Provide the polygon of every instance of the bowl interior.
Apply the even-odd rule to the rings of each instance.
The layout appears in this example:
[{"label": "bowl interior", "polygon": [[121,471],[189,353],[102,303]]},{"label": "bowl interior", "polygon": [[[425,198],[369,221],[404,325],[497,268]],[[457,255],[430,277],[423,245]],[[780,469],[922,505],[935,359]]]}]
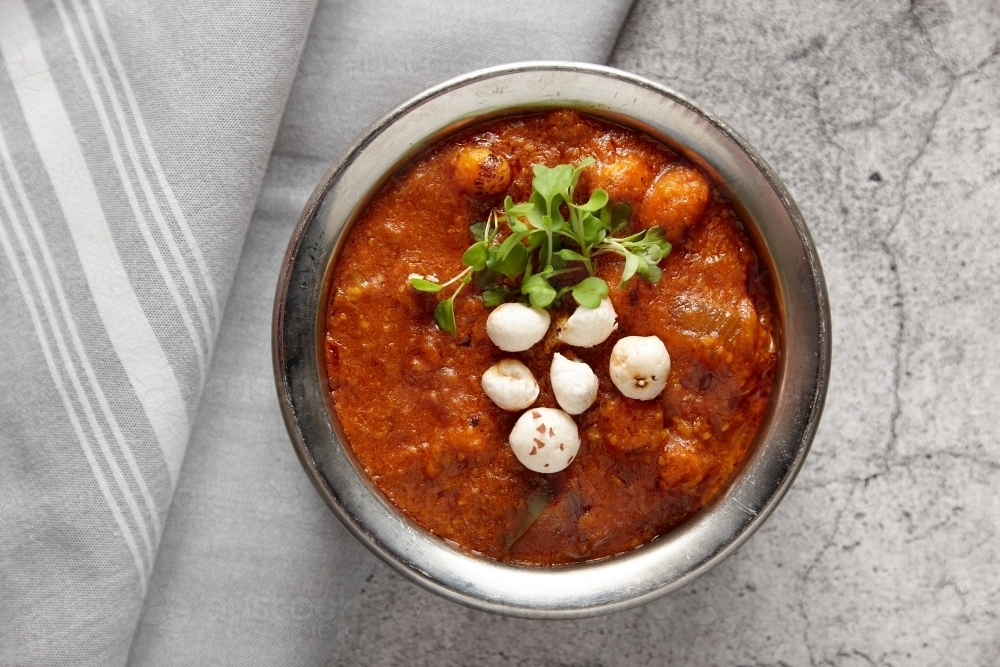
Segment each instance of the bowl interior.
[{"label": "bowl interior", "polygon": [[[345,525],[384,561],[415,582],[453,600],[481,609],[528,617],[572,617],[608,612],[642,603],[684,584],[732,552],[755,530],[783,496],[804,460],[820,417],[829,373],[829,315],[823,275],[806,226],[785,188],[758,154],[725,124],[677,94],[633,75],[602,67],[554,63],[529,63],[477,72],[446,83],[412,99],[373,125],[335,164],[320,183],[302,215],[286,256],[275,304],[274,359],[279,398],[295,450],[318,491]],[[555,107],[570,107],[650,135],[703,169],[732,201],[771,276],[779,354],[770,406],[740,468],[724,490],[684,524],[635,550],[606,559],[556,567],[532,567],[504,564],[463,551],[409,521],[369,480],[349,449],[334,415],[323,359],[323,318],[330,274],[353,223],[387,179],[408,159],[452,133],[494,117]]]}]

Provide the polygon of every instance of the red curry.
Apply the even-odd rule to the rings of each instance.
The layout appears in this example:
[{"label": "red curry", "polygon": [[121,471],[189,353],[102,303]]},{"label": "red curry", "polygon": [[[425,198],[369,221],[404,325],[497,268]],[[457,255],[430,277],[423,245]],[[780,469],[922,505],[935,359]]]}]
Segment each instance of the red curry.
[{"label": "red curry", "polygon": [[[725,485],[752,442],[768,402],[775,362],[770,305],[755,252],[730,204],[713,192],[705,175],[648,136],[571,111],[560,110],[496,120],[462,132],[417,157],[382,188],[354,227],[336,267],[327,308],[326,362],[335,409],[350,447],[375,484],[410,518],[442,538],[501,561],[549,565],[609,556],[640,545],[671,529],[701,507]],[[516,203],[530,196],[533,164],[576,163],[590,155],[597,161],[582,174],[579,193],[603,186],[612,200],[631,203],[633,230],[660,223],[674,247],[661,264],[662,280],[648,285],[637,276],[619,290],[622,260],[603,256],[597,274],[608,282],[620,327],[606,342],[592,348],[570,348],[550,334],[528,351],[512,355],[496,349],[485,332],[488,311],[473,284],[456,299],[457,338],[438,330],[432,315],[438,296],[414,291],[406,281],[412,273],[452,276],[461,268],[461,255],[470,243],[469,224],[482,220],[510,194]],[[556,407],[548,372],[554,351],[587,362],[600,378],[599,396],[591,408],[575,418],[582,442],[578,456],[564,472],[546,475],[526,470],[511,452],[506,440],[520,413],[501,410],[482,392],[482,372],[501,359],[516,356],[530,368],[542,388],[535,406]],[[609,354],[616,341],[625,336],[659,336],[673,361],[665,390],[655,400],[639,401],[623,397],[608,377]],[[482,148],[505,159],[510,176],[501,192],[483,192],[463,180],[463,155]],[[567,304],[553,312],[555,322],[573,309]]]}]

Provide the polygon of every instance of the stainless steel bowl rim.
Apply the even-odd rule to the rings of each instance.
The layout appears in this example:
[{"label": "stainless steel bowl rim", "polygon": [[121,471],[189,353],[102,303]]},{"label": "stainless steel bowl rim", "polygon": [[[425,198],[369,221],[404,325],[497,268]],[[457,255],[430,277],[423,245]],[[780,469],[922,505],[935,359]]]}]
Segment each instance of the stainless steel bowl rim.
[{"label": "stainless steel bowl rim", "polygon": [[[731,554],[757,529],[786,493],[805,459],[821,416],[830,369],[830,328],[828,299],[819,259],[803,218],[785,187],[760,155],[729,126],[678,93],[639,76],[606,67],[576,63],[530,62],[480,70],[452,79],[409,100],[373,124],[333,165],[314,191],[296,227],[282,267],[274,307],[272,344],[275,376],[280,406],[295,451],[318,492],[345,526],[389,566],[416,583],[447,598],[478,609],[529,618],[567,618],[609,613],[642,604],[686,584]],[[700,512],[679,527],[641,547],[614,557],[567,566],[533,567],[505,564],[465,551],[412,523],[371,482],[342,440],[330,403],[320,343],[328,274],[356,216],[379,187],[404,160],[455,131],[494,116],[555,106],[570,106],[653,135],[706,170],[737,207],[771,275],[777,304],[780,348],[771,405],[752,448],[732,482]]]}]

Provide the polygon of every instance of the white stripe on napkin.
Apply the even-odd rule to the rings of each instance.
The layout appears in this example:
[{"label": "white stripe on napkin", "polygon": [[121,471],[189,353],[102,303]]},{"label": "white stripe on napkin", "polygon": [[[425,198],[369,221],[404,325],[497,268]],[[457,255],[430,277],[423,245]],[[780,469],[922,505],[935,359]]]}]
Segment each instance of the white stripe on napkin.
[{"label": "white stripe on napkin", "polygon": [[193,258],[200,271],[211,302],[214,319],[218,325],[221,315],[221,310],[213,280],[197,242],[160,163],[140,112],[138,104],[115,45],[112,39],[108,25],[98,0],[91,0],[90,5],[93,12],[101,35],[116,73],[147,157],[172,213]]},{"label": "white stripe on napkin", "polygon": [[[94,477],[111,512],[136,566],[141,595],[145,595],[147,580],[147,570],[132,533],[124,517],[81,424],[56,364],[49,342],[49,334],[42,323],[34,297],[18,261],[17,255],[2,224],[0,224],[0,244],[7,256],[31,318],[50,375],[63,403],[73,429]],[[14,207],[4,184],[0,179],[0,202],[15,228],[19,223]],[[51,333],[55,334],[63,367],[68,371],[72,364],[54,322],[50,320]],[[44,290],[44,285],[38,284],[39,291]],[[152,563],[152,549],[148,553]],[[40,277],[36,275],[36,281],[40,281]],[[91,423],[92,431],[96,424]],[[81,389],[77,387],[78,395]]]},{"label": "white stripe on napkin", "polygon": [[189,430],[185,405],[178,382],[163,350],[133,290],[110,231],[92,178],[66,111],[59,96],[32,20],[23,0],[0,0],[0,15],[5,16],[5,24],[0,27],[0,49],[34,143],[54,189],[70,231],[99,314],[115,350],[156,435],[168,470],[172,487],[176,485]]},{"label": "white stripe on napkin", "polygon": [[[66,370],[71,375],[79,403],[83,406],[92,431],[98,439],[113,474],[132,512],[134,520],[149,554],[149,563],[154,560],[155,544],[151,544],[147,524],[152,526],[153,542],[159,541],[160,518],[150,490],[92,366],[60,279],[58,271],[42,229],[13,161],[2,132],[0,130],[0,160],[7,172],[36,246],[40,252],[45,269],[52,283],[63,324],[61,328],[55,314],[56,310],[41,278],[41,271],[31,251],[31,245],[12,206],[7,204],[14,231],[33,276]],[[129,484],[125,481],[95,416],[87,395],[94,395],[105,422],[109,425],[117,447],[124,459],[143,499],[148,516],[148,521],[137,508]],[[84,373],[87,386],[85,390],[69,354],[64,352],[63,329],[67,332]]]},{"label": "white stripe on napkin", "polygon": [[[199,308],[202,320],[205,344],[203,348],[202,338],[196,330],[190,311],[167,264],[160,246],[154,238],[146,214],[138,200],[131,178],[126,168],[105,104],[61,0],[54,0],[70,47],[95,108],[121,183],[137,224],[152,258],[179,313],[194,350],[200,376],[204,376],[206,369],[205,351],[211,340],[210,326],[195,289],[191,277],[165,222],[159,212],[154,196],[146,183],[145,194],[150,207],[157,218],[159,231],[172,251],[175,267],[185,273],[191,296]],[[109,89],[106,70],[98,60],[103,82],[117,116],[120,130],[125,137],[127,130],[113,89]],[[137,174],[145,177],[133,148],[131,152],[132,164]],[[92,44],[92,36],[85,30]],[[92,46],[96,58],[96,48]]]}]

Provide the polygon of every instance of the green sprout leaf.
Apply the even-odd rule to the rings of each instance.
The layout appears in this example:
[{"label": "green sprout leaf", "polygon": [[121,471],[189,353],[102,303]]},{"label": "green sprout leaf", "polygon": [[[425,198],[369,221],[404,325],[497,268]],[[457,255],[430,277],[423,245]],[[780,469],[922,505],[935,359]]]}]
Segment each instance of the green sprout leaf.
[{"label": "green sprout leaf", "polygon": [[487,269],[473,272],[473,280],[476,286],[480,289],[484,289],[498,282],[502,277],[499,272],[487,268]]},{"label": "green sprout leaf", "polygon": [[637,272],[641,275],[646,282],[651,283],[659,282],[662,276],[662,270],[654,263],[652,263],[648,262],[642,262]]},{"label": "green sprout leaf", "polygon": [[583,218],[582,223],[584,234],[584,242],[586,245],[593,246],[601,242],[606,236],[607,232],[601,220],[589,214]]},{"label": "green sprout leaf", "polygon": [[573,165],[565,164],[552,168],[540,164],[533,167],[533,171],[535,176],[532,182],[533,189],[538,192],[547,203],[551,203],[554,198],[570,188],[573,184],[575,171]]},{"label": "green sprout leaf", "polygon": [[628,253],[625,258],[626,260],[619,288],[623,288],[627,283],[636,273],[639,268],[641,260],[638,256],[632,253]]},{"label": "green sprout leaf", "polygon": [[469,230],[473,238],[474,242],[488,242],[487,233],[488,235],[488,226],[486,222],[477,222],[470,225]]},{"label": "green sprout leaf", "polygon": [[482,297],[484,306],[488,308],[493,308],[501,304],[515,299],[519,293],[517,290],[509,286],[501,284],[495,284],[488,287],[483,293]]},{"label": "green sprout leaf", "polygon": [[597,189],[592,192],[589,200],[584,204],[574,207],[580,211],[593,212],[598,211],[606,206],[609,198],[607,192],[602,189]]},{"label": "green sprout leaf", "polygon": [[496,259],[503,260],[513,250],[514,246],[521,244],[522,239],[526,236],[530,236],[530,234],[526,234],[514,233],[509,236],[501,243],[496,252]]},{"label": "green sprout leaf", "polygon": [[549,306],[556,297],[557,293],[555,289],[550,285],[543,273],[539,273],[530,276],[523,281],[521,288],[521,293],[528,296],[533,306],[540,308],[545,308]]},{"label": "green sprout leaf", "polygon": [[659,226],[648,228],[642,239],[644,243],[657,246],[661,249],[661,256],[665,256],[669,253],[672,246],[665,238],[665,230]]},{"label": "green sprout leaf", "polygon": [[[505,201],[505,210],[510,228],[517,233],[528,233],[529,227],[519,220],[522,218],[526,218],[531,227],[538,228],[541,226],[542,222],[541,218],[542,214],[539,208],[531,201],[522,203],[514,206],[509,195]],[[544,208],[544,202],[542,204]]]},{"label": "green sprout leaf", "polygon": [[565,248],[555,253],[559,258],[560,258],[566,261],[576,261],[585,262],[586,258],[581,255],[577,252],[571,249]]},{"label": "green sprout leaf", "polygon": [[487,265],[491,269],[505,276],[512,281],[523,273],[529,260],[529,256],[528,251],[521,242],[512,243],[505,257],[501,257],[501,253],[499,250],[491,255],[487,260]]},{"label": "green sprout leaf", "polygon": [[600,278],[596,277],[587,277],[571,289],[574,298],[579,304],[588,308],[597,308],[600,304],[601,300],[609,294],[609,288],[606,282]]},{"label": "green sprout leaf", "polygon": [[575,167],[573,176],[572,187],[575,187],[580,176],[583,170],[596,162],[595,158],[588,156],[580,161]]},{"label": "green sprout leaf", "polygon": [[467,249],[463,255],[462,260],[463,264],[471,268],[475,271],[479,271],[485,269],[487,265],[487,245],[483,240],[474,244]]},{"label": "green sprout leaf", "polygon": [[544,212],[546,212],[548,205],[547,200],[537,191],[533,191],[525,205],[532,207],[536,214],[540,216]]},{"label": "green sprout leaf", "polygon": [[[473,223],[469,228],[473,242],[462,255],[463,270],[443,284],[416,274],[408,281],[418,291],[436,293],[457,283],[451,295],[437,304],[433,315],[440,329],[457,337],[454,301],[463,287],[473,281],[482,292],[483,304],[490,309],[513,299],[542,308],[550,307],[569,292],[581,306],[596,308],[609,293],[607,282],[595,276],[599,255],[613,253],[626,258],[619,289],[637,274],[648,282],[656,282],[663,278],[659,263],[672,249],[662,228],[655,227],[620,238],[612,236],[629,225],[632,208],[626,203],[611,203],[607,192],[602,188],[593,189],[585,203],[575,204],[575,190],[583,170],[596,161],[587,157],[574,164],[533,166],[532,192],[527,201],[515,204],[511,196],[504,197],[503,210],[493,210],[486,221]],[[586,270],[588,276],[574,285],[560,276]],[[502,241],[497,240],[502,224],[510,231]]]},{"label": "green sprout leaf", "polygon": [[611,205],[606,209],[609,213],[608,223],[605,227],[611,232],[616,232],[622,229],[630,222],[631,216],[631,206],[626,202],[622,202]]},{"label": "green sprout leaf", "polygon": [[443,331],[450,333],[453,337],[457,337],[457,327],[454,314],[453,297],[439,302],[434,311],[435,320],[439,328]]},{"label": "green sprout leaf", "polygon": [[542,245],[543,241],[547,238],[547,234],[542,230],[535,230],[526,237],[527,243],[526,249],[530,252],[536,249]]},{"label": "green sprout leaf", "polygon": [[419,291],[430,293],[437,293],[445,286],[423,278],[416,277],[409,278],[409,284]]},{"label": "green sprout leaf", "polygon": [[563,228],[565,223],[564,218],[557,211],[555,216],[551,216],[547,215],[541,216],[540,223],[537,227],[547,232],[557,232]]}]

